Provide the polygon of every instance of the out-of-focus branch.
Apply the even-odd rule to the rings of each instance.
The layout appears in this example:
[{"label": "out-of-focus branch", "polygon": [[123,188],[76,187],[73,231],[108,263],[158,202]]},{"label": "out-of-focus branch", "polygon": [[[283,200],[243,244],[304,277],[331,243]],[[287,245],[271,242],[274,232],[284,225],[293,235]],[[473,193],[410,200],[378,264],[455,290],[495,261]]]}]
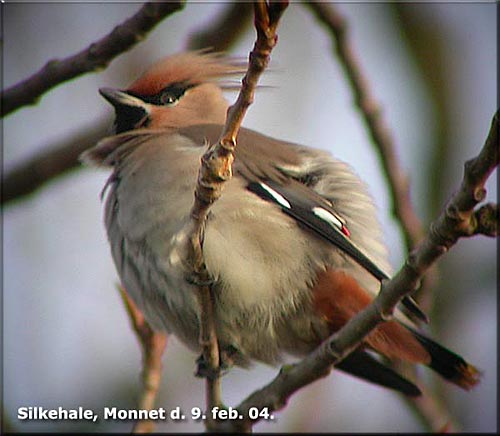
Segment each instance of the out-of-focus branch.
[{"label": "out-of-focus branch", "polygon": [[391,195],[393,213],[399,222],[408,252],[413,248],[423,235],[422,225],[413,208],[410,196],[409,181],[399,162],[391,133],[382,116],[380,107],[373,96],[366,78],[363,73],[349,39],[346,21],[330,3],[308,2],[307,5],[318,19],[330,32],[338,57],[348,79],[355,96],[356,104],[360,110],[366,125],[378,152]]},{"label": "out-of-focus branch", "polygon": [[435,433],[454,433],[458,432],[458,425],[450,415],[448,411],[432,392],[429,392],[426,387],[419,385],[422,395],[417,397],[412,397],[408,396],[404,397],[407,402],[412,405],[411,409],[426,429],[427,431]]},{"label": "out-of-focus branch", "polygon": [[[142,352],[142,362],[143,366],[142,377],[143,384],[138,403],[138,409],[145,410],[152,410],[155,406],[156,397],[161,383],[162,369],[162,364],[161,360],[167,344],[167,334],[153,331],[145,319],[143,315],[130,298],[123,287],[119,286],[119,290],[124,303],[134,331],[140,343]],[[136,422],[133,429],[133,433],[150,433],[154,431],[155,425],[153,421],[145,420],[141,420]]]},{"label": "out-of-focus branch", "polygon": [[[407,252],[413,249],[423,235],[422,225],[414,210],[410,196],[410,187],[408,178],[404,173],[399,161],[391,134],[383,119],[380,109],[370,89],[369,84],[362,70],[349,38],[346,22],[333,5],[310,2],[308,5],[318,19],[328,30],[335,46],[337,56],[343,68],[352,89],[357,104],[378,154],[388,186],[392,204],[392,210],[403,236]],[[419,302],[426,313],[431,309],[432,293],[437,281],[437,268],[435,264],[423,279],[419,292]],[[436,420],[434,414],[429,414],[430,408],[425,406],[430,402],[436,402],[435,398],[424,402],[405,398],[406,402],[410,405],[423,421],[426,421],[429,428],[433,428]],[[400,362],[394,362],[395,366],[403,367],[408,371],[416,372],[408,363]],[[442,407],[442,418],[448,422],[452,421]]]},{"label": "out-of-focus branch", "polygon": [[437,16],[433,19],[424,19],[422,12],[426,5],[419,3],[393,2],[390,6],[399,24],[399,29],[404,39],[415,65],[424,81],[426,90],[430,95],[430,103],[433,108],[432,115],[434,122],[435,139],[428,153],[424,177],[430,187],[434,187],[426,194],[427,210],[430,217],[438,212],[443,200],[445,182],[447,172],[443,169],[443,162],[450,162],[450,156],[456,152],[453,143],[453,126],[451,104],[449,104],[456,92],[452,83],[449,79],[450,72],[445,61],[445,55],[448,49],[445,43],[444,36],[445,30],[437,24]]},{"label": "out-of-focus branch", "polygon": [[1,98],[2,117],[25,105],[35,104],[42,95],[56,85],[85,73],[102,69],[107,66],[112,59],[129,49],[137,43],[144,39],[145,35],[155,27],[164,18],[181,9],[184,5],[184,1],[171,1],[169,2],[152,2],[144,4],[136,14],[119,25],[109,34],[77,54],[61,60],[51,60],[39,71],[27,79],[4,91]]},{"label": "out-of-focus branch", "polygon": [[[200,342],[206,367],[205,375],[207,382],[207,405],[208,409],[222,405],[220,383],[220,357],[215,325],[212,288],[203,260],[202,242],[205,223],[209,208],[221,195],[223,185],[231,176],[237,137],[244,115],[253,101],[256,85],[270,58],[270,54],[277,41],[276,30],[280,18],[289,2],[268,2],[260,0],[254,3],[254,21],[257,34],[257,39],[249,58],[248,70],[242,81],[242,86],[236,102],[228,109],[226,122],[218,143],[211,146],[202,158],[202,163],[199,171],[194,204],[191,211],[192,227],[190,234],[190,254],[189,258],[192,263],[193,281],[198,285],[198,293],[201,310]],[[217,427],[217,423],[213,421],[208,413],[207,427],[212,430]]]},{"label": "out-of-focus branch", "polygon": [[[271,413],[283,407],[291,395],[304,386],[328,374],[333,366],[344,358],[379,324],[383,321],[391,319],[396,306],[405,295],[409,295],[432,264],[452,247],[459,238],[483,233],[475,218],[475,208],[485,197],[486,192],[484,186],[486,180],[499,163],[498,134],[500,115],[498,111],[494,117],[488,137],[478,156],[465,164],[464,178],[459,190],[451,199],[438,218],[432,223],[430,231],[421,242],[410,254],[406,262],[400,270],[392,279],[384,281],[380,292],[370,305],[361,311],[344,326],[299,363],[283,367],[277,377],[269,384],[251,395],[236,408],[244,419],[226,424],[225,429],[248,430],[260,417],[253,421],[248,418],[249,409],[254,406],[258,410],[266,409]],[[498,215],[496,215],[496,230],[493,234],[498,235]]]},{"label": "out-of-focus branch", "polygon": [[30,159],[20,164],[2,177],[2,195],[1,200],[2,204],[21,198],[33,192],[47,182],[69,170],[73,169],[79,165],[78,157],[83,152],[105,136],[112,121],[106,121],[104,122],[96,122],[83,129],[76,134],[51,147],[42,146],[42,151]]},{"label": "out-of-focus branch", "polygon": [[207,28],[192,34],[188,40],[187,47],[190,50],[195,50],[209,48],[216,52],[221,52],[226,51],[233,45],[249,26],[251,22],[252,4],[249,2],[235,2],[227,5],[225,9],[216,22],[213,23]]},{"label": "out-of-focus branch", "polygon": [[[111,121],[106,121],[92,124],[70,138],[64,140],[52,147],[41,147],[42,151],[25,162],[23,162],[3,176],[2,187],[1,203],[4,204],[30,194],[47,182],[67,171],[71,170],[79,165],[78,158],[80,154],[107,134]],[[211,46],[215,51],[225,51],[241,35],[249,20],[252,7],[250,3],[235,3],[228,6],[224,14],[216,25],[192,36],[187,46],[191,49],[197,49]]]},{"label": "out-of-focus branch", "polygon": [[[433,189],[426,190],[426,199],[425,217],[434,216],[438,213],[443,201],[443,190],[446,172],[443,167],[443,162],[452,163],[450,157],[454,150],[452,135],[453,126],[450,108],[448,103],[456,92],[448,78],[450,71],[444,61],[447,49],[443,36],[443,29],[437,25],[435,20],[424,20],[418,12],[422,4],[392,3],[391,8],[399,25],[399,30],[405,38],[408,54],[414,61],[416,68],[420,71],[426,90],[430,95],[430,103],[434,110],[432,116],[435,122],[434,135],[435,141],[430,145],[422,179]],[[432,274],[427,274],[422,286],[415,294],[415,298],[427,313],[433,312],[433,318],[435,327],[440,314],[435,312],[433,291],[443,286],[439,277],[440,273],[437,268],[433,268]],[[443,304],[444,299],[440,298],[437,309]]]}]

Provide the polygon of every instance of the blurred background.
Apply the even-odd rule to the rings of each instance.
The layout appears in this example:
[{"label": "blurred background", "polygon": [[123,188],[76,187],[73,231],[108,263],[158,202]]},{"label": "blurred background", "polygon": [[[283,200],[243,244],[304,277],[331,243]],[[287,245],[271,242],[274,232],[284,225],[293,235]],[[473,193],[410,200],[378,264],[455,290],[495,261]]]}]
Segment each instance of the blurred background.
[{"label": "blurred background", "polygon": [[[104,233],[100,192],[108,175],[106,171],[79,167],[46,184],[31,195],[7,202],[3,210],[3,428],[16,431],[128,432],[132,422],[18,421],[17,409],[24,406],[87,407],[100,412],[103,407],[135,408],[140,385],[140,351],[116,288],[117,278]],[[346,18],[354,49],[397,145],[399,157],[411,180],[413,203],[426,228],[461,181],[464,161],[476,155],[486,137],[497,102],[496,5],[483,3],[345,4],[335,5]],[[399,229],[391,214],[388,192],[377,157],[333,49],[330,36],[305,7],[292,3],[283,17],[270,69],[262,83],[271,86],[260,91],[243,124],[271,136],[328,150],[351,164],[368,184],[376,201],[395,270],[399,268],[406,252]],[[439,381],[422,369],[418,371],[464,432],[492,432],[497,430],[497,315],[495,239],[478,237],[461,241],[440,261],[429,330],[441,341],[477,365],[484,373],[483,382],[470,393]],[[205,43],[192,37],[212,26],[232,6],[227,3],[192,3],[158,25],[145,41],[112,62],[106,70],[77,78],[46,93],[37,105],[23,108],[3,119],[3,174],[39,153],[112,122],[112,110],[96,91],[102,86],[125,87],[157,58]],[[3,88],[8,88],[41,68],[48,60],[72,55],[99,39],[139,9],[138,3],[11,3],[3,4]],[[336,372],[296,393],[275,420],[257,424],[255,431],[334,432],[418,432],[426,429],[398,395]],[[157,406],[172,408],[204,407],[204,381],[193,377],[196,356],[171,337],[164,358],[164,376]],[[250,370],[233,369],[222,381],[225,404],[233,406],[274,377],[278,369],[259,365]],[[255,38],[250,18],[242,21],[239,35],[227,52],[246,58]],[[158,431],[202,431],[201,423],[190,421],[160,423]],[[488,198],[496,199],[496,174],[488,182]],[[242,17],[249,7],[240,5]]]}]

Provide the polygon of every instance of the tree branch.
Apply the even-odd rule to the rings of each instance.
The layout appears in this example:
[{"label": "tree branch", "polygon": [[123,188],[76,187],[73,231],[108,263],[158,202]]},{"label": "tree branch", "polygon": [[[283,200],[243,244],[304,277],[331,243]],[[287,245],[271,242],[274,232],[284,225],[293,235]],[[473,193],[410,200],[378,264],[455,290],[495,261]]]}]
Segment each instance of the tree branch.
[{"label": "tree branch", "polygon": [[[161,384],[162,370],[162,364],[161,360],[167,344],[167,334],[153,331],[140,311],[130,298],[123,287],[119,286],[118,288],[126,309],[134,331],[141,345],[143,366],[142,377],[143,384],[137,407],[140,410],[152,410],[155,406],[156,397]],[[133,433],[150,433],[154,431],[155,425],[153,421],[147,420],[141,420],[136,422],[133,429]]]},{"label": "tree branch", "polygon": [[[53,178],[75,168],[79,165],[78,156],[90,146],[105,136],[111,122],[104,123],[93,123],[76,134],[60,142],[60,144],[46,151],[47,147],[41,147],[41,152],[30,159],[21,163],[4,176],[1,200],[2,205],[31,193]],[[250,3],[235,3],[228,6],[216,24],[205,30],[192,35],[188,43],[189,49],[200,49],[208,46],[217,51],[227,50],[238,38],[247,24],[252,8]]]},{"label": "tree branch", "polygon": [[223,52],[227,50],[234,44],[247,28],[251,21],[252,4],[249,2],[235,2],[228,5],[216,22],[211,23],[210,27],[194,33],[190,36],[187,45],[188,50],[196,50],[209,48],[216,52]]},{"label": "tree branch", "polygon": [[[260,417],[253,421],[248,418],[249,407],[255,407],[259,410],[266,408],[271,413],[283,407],[293,393],[302,387],[328,374],[334,365],[338,363],[357,347],[364,337],[383,321],[391,319],[394,309],[404,296],[411,294],[424,274],[437,259],[451,248],[460,237],[470,236],[479,233],[479,227],[474,218],[474,209],[484,198],[486,194],[484,184],[491,173],[498,165],[498,145],[499,111],[494,116],[487,140],[478,156],[465,164],[464,178],[459,190],[451,199],[448,204],[431,226],[431,230],[422,241],[410,254],[406,262],[397,274],[390,280],[384,281],[380,292],[373,302],[349,321],[345,326],[320,345],[315,351],[296,364],[283,367],[277,377],[268,385],[252,394],[237,407],[244,420],[225,424],[225,429],[248,430]],[[499,217],[497,213],[496,217],[497,229]]]},{"label": "tree branch", "polygon": [[330,3],[308,2],[306,4],[311,10],[319,21],[327,28],[331,36],[338,57],[354,93],[356,105],[358,106],[379,156],[389,188],[391,198],[393,215],[397,218],[405,241],[407,251],[411,250],[422,237],[423,233],[422,225],[413,208],[410,196],[409,181],[399,162],[391,133],[385,122],[379,105],[373,96],[366,78],[363,73],[349,39],[347,22]]},{"label": "tree branch", "polygon": [[428,391],[426,387],[419,385],[419,389],[423,392],[421,396],[415,397],[405,396],[404,398],[406,402],[412,405],[411,410],[414,411],[417,417],[429,432],[438,433],[457,433],[459,428],[457,424],[449,414],[448,410],[438,400],[433,393]]},{"label": "tree branch", "polygon": [[75,135],[73,134],[55,146],[49,147],[40,147],[43,150],[30,159],[26,160],[10,171],[3,177],[1,203],[4,204],[32,193],[45,183],[69,170],[79,166],[78,156],[99,140],[106,136],[106,132],[111,124],[111,121],[104,122],[95,122],[80,131]]},{"label": "tree branch", "polygon": [[[270,54],[277,41],[276,30],[280,18],[289,2],[269,2],[259,0],[254,3],[255,18],[254,22],[257,33],[257,39],[249,58],[248,70],[242,81],[242,86],[236,102],[228,109],[226,122],[218,143],[211,146],[202,158],[202,163],[199,171],[194,204],[191,211],[190,254],[193,275],[190,279],[198,285],[198,295],[201,309],[200,344],[203,350],[204,362],[207,367],[206,375],[207,385],[207,405],[208,409],[222,405],[220,387],[220,360],[214,317],[214,299],[209,277],[204,264],[202,246],[204,227],[209,208],[221,195],[224,182],[231,177],[237,136],[244,116],[248,108],[253,102],[256,85],[270,58]],[[216,428],[216,423],[212,422],[210,412],[207,428],[212,429]]]},{"label": "tree branch", "polygon": [[[380,108],[372,94],[367,80],[356,55],[349,37],[347,24],[345,20],[332,5],[311,2],[307,4],[318,20],[326,27],[330,34],[339,60],[349,81],[357,106],[360,111],[379,157],[388,186],[392,204],[392,212],[399,226],[404,239],[406,252],[410,252],[423,236],[423,227],[415,212],[411,201],[409,180],[402,168],[397,155],[394,142],[390,132],[384,121]],[[418,292],[418,300],[425,313],[430,310],[432,301],[431,295],[437,281],[437,268],[435,264],[423,279],[422,284]],[[434,429],[435,416],[429,414],[430,408],[425,406],[430,402],[415,401],[405,398],[406,402],[412,406],[422,419],[426,419],[429,427]],[[404,362],[393,362],[395,366],[403,367],[408,371],[415,373],[414,366]],[[452,422],[445,412],[443,416],[448,422]]]},{"label": "tree branch", "polygon": [[3,92],[1,97],[2,117],[23,106],[35,104],[43,94],[58,84],[83,74],[105,68],[110,61],[142,40],[146,34],[150,31],[164,18],[181,9],[184,5],[183,1],[171,1],[169,2],[152,2],[144,4],[136,14],[119,25],[109,34],[100,40],[92,44],[83,51],[62,60],[51,60],[39,71],[27,79],[15,85]]}]

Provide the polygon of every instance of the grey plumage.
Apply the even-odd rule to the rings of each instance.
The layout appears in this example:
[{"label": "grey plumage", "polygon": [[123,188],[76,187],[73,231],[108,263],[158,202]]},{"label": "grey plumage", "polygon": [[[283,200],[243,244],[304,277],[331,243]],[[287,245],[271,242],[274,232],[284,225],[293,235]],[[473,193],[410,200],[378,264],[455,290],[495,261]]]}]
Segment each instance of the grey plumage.
[{"label": "grey plumage", "polygon": [[[366,305],[379,290],[380,280],[391,273],[375,207],[365,185],[349,166],[323,151],[277,140],[247,129],[240,129],[232,177],[225,185],[221,198],[212,205],[205,229],[203,251],[206,267],[214,282],[216,328],[222,355],[239,365],[246,366],[254,359],[274,365],[287,353],[299,356],[309,352]],[[116,109],[118,135],[106,138],[84,154],[83,159],[89,163],[112,168],[112,173],[103,191],[107,191],[105,221],[113,258],[122,284],[154,329],[171,331],[193,350],[199,350],[199,310],[195,287],[187,281],[187,238],[200,158],[208,146],[219,139],[228,106],[218,81],[242,72],[242,64],[199,52],[176,55],[156,64],[126,90],[102,89],[101,93]],[[461,358],[413,329],[409,320],[397,311],[398,322],[386,322],[366,337],[363,346],[338,366],[343,370],[411,395],[420,393],[416,387],[366,354],[364,345],[386,356],[427,364],[446,378],[467,390],[477,383],[480,374]],[[406,300],[407,306],[418,316],[420,311]]]},{"label": "grey plumage", "polygon": [[[346,220],[353,241],[385,269],[389,268],[374,205],[364,185],[349,167],[324,152],[278,141],[244,128],[239,135],[235,164],[235,177],[227,183],[220,200],[213,205],[206,229],[204,244],[204,255],[208,270],[217,283],[217,315],[221,342],[240,351],[240,363],[247,364],[249,358],[271,363],[278,361],[282,351],[298,354],[309,352],[327,333],[327,328],[311,312],[311,298],[307,290],[312,286],[317,270],[329,267],[348,269],[374,295],[378,290],[379,282],[337,249],[301,228],[275,206],[245,189],[246,182],[259,178],[282,181],[288,178],[307,180],[311,188],[325,198],[335,203],[335,207]],[[114,166],[106,204],[106,224],[114,260],[125,287],[154,327],[172,331],[194,349],[198,349],[198,329],[199,315],[194,288],[185,281],[183,263],[185,259],[185,227],[188,222],[200,157],[208,144],[217,141],[222,125],[203,125],[184,128],[177,131],[137,131],[106,139],[86,156],[101,164]],[[276,346],[261,346],[272,343]]]}]

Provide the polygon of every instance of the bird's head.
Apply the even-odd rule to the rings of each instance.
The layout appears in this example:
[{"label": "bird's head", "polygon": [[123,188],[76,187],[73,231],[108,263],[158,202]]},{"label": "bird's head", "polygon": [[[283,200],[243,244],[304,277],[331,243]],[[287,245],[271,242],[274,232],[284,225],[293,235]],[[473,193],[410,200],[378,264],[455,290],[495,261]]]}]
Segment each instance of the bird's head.
[{"label": "bird's head", "polygon": [[224,58],[219,55],[201,52],[189,52],[170,56],[158,62],[151,67],[125,90],[102,88],[98,91],[114,106],[116,115],[115,123],[116,133],[144,127],[155,128],[178,128],[194,124],[211,123],[224,124],[228,103],[223,94],[223,89],[236,89],[235,85],[227,82],[228,77],[244,74],[247,65],[238,60]]}]

